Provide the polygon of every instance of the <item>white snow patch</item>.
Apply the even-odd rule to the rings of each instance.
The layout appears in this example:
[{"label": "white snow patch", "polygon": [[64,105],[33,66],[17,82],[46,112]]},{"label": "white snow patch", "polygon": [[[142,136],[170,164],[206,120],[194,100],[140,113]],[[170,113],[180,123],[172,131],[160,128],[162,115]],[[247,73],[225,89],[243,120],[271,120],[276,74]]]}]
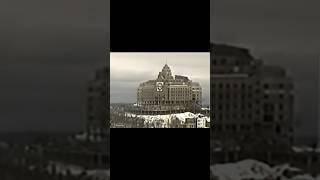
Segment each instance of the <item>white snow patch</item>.
[{"label": "white snow patch", "polygon": [[316,150],[311,147],[307,146],[294,146],[293,145],[292,150],[297,153],[312,152]]},{"label": "white snow patch", "polygon": [[55,162],[51,161],[47,167],[47,172],[48,170],[49,174],[58,174],[67,175],[68,171],[69,171],[71,175],[75,175],[75,176],[79,175],[84,172],[84,168],[82,168],[82,167],[70,164],[66,164],[58,162]]},{"label": "white snow patch", "polygon": [[[268,179],[295,180],[306,179],[306,180],[310,179],[315,180],[312,176],[307,174],[303,174],[301,170],[297,168],[293,167],[292,168],[289,164],[285,164],[272,167],[265,163],[250,159],[244,160],[239,162],[233,163],[220,164],[212,165],[210,168],[212,175],[219,180],[233,180],[256,179]],[[293,177],[286,177],[285,172],[289,172],[294,173]]]},{"label": "white snow patch", "polygon": [[58,174],[67,175],[68,170],[72,176],[78,176],[84,173],[86,174],[86,176],[96,180],[109,180],[110,178],[110,170],[108,169],[93,169],[87,170],[80,166],[69,164],[67,164],[59,162],[55,162],[51,161],[47,167],[47,172],[50,174]]},{"label": "white snow patch", "polygon": [[205,126],[205,122],[210,122],[210,117],[204,116],[205,115],[198,113],[199,114],[195,114],[190,112],[183,112],[185,113],[180,113],[161,115],[138,115],[130,113],[126,113],[126,116],[131,117],[137,117],[142,118],[146,121],[143,122],[146,124],[157,124],[158,127],[169,127],[172,121],[176,118],[180,121],[180,124],[184,124],[188,118],[196,118],[197,120],[198,125]]}]

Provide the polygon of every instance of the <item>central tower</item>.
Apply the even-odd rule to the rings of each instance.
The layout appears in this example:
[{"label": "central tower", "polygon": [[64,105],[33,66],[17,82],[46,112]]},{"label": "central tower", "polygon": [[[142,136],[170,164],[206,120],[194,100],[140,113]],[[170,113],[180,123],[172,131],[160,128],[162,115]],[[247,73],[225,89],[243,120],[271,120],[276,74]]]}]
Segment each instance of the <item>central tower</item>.
[{"label": "central tower", "polygon": [[170,67],[166,64],[165,63],[164,67],[163,67],[161,72],[159,72],[158,79],[167,80],[173,80],[173,78]]}]

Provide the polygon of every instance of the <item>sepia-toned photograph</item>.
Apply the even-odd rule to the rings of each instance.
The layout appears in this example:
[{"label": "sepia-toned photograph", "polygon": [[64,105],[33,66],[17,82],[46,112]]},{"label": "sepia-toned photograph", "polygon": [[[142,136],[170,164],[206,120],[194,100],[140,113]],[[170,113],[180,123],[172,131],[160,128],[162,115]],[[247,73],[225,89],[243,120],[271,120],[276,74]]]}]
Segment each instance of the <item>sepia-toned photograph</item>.
[{"label": "sepia-toned photograph", "polygon": [[110,118],[111,128],[210,128],[210,53],[111,53],[110,58]]}]

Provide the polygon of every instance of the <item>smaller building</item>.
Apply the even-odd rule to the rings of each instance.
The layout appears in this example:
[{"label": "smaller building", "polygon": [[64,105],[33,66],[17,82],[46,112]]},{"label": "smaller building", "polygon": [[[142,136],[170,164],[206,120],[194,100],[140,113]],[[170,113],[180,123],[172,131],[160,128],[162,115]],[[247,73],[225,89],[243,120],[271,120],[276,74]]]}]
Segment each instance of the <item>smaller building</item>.
[{"label": "smaller building", "polygon": [[210,128],[210,120],[209,122],[208,118],[204,117],[198,117],[197,120],[197,128]]},{"label": "smaller building", "polygon": [[86,132],[88,133],[88,140],[91,141],[101,142],[105,141],[108,136],[109,131],[108,128],[110,127],[108,119],[109,117],[109,89],[108,85],[109,85],[108,81],[109,77],[109,67],[105,67],[96,71],[95,76],[88,84],[88,88],[87,109],[87,128]]},{"label": "smaller building", "polygon": [[195,118],[186,118],[185,120],[185,124],[184,124],[186,128],[198,128],[196,127],[197,125],[197,119]]}]

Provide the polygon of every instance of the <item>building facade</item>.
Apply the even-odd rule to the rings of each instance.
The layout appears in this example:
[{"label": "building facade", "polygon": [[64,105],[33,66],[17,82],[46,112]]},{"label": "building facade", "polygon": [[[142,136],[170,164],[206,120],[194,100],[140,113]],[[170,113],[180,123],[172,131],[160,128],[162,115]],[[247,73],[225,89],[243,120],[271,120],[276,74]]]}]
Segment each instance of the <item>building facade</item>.
[{"label": "building facade", "polygon": [[93,80],[89,81],[88,86],[87,112],[87,127],[88,139],[91,141],[100,142],[104,142],[108,136],[109,130],[109,102],[109,85],[108,81],[109,77],[109,67],[105,67],[96,71],[95,76]]},{"label": "building facade", "polygon": [[165,110],[184,110],[201,107],[202,101],[202,88],[198,82],[192,82],[189,78],[185,76],[177,75],[173,76],[170,68],[166,63],[161,72],[159,72],[157,79],[147,81],[140,84],[137,91],[137,106],[145,108],[143,109],[158,111]]},{"label": "building facade", "polygon": [[214,136],[212,139],[221,140],[221,142],[234,142],[232,146],[245,146],[251,142],[256,142],[270,147],[277,148],[290,147],[293,141],[293,130],[292,126],[293,116],[293,82],[291,78],[286,75],[286,71],[282,67],[264,65],[262,61],[254,58],[247,49],[223,45],[211,44],[211,94],[212,116],[215,122],[210,124],[213,126]]}]

